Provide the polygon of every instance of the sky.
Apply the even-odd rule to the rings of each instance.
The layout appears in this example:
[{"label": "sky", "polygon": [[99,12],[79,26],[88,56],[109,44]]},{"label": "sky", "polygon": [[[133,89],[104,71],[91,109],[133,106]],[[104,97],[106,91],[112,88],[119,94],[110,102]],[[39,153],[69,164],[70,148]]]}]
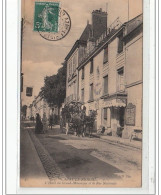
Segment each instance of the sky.
[{"label": "sky", "polygon": [[[21,7],[21,14],[25,21],[23,32],[22,58],[22,71],[24,74],[24,89],[22,95],[22,105],[27,105],[31,104],[35,96],[37,96],[40,90],[44,83],[44,76],[50,76],[57,73],[58,69],[63,65],[64,59],[72,47],[75,41],[79,39],[87,23],[87,19],[91,24],[91,15],[92,11],[98,9],[102,8],[103,12],[107,10],[108,14],[107,25],[108,27],[118,16],[121,23],[123,23],[133,18],[142,13],[142,0],[78,0],[60,0],[61,8],[65,10],[69,15],[71,19],[71,29],[67,36],[61,40],[57,41],[48,41],[44,39],[40,36],[38,32],[33,31],[34,11],[35,0],[22,0]],[[27,97],[25,93],[27,87],[33,87],[33,97]],[[48,1],[46,0],[39,0],[42,1]],[[127,11],[129,6],[129,12]],[[52,1],[57,2],[56,0]]]}]

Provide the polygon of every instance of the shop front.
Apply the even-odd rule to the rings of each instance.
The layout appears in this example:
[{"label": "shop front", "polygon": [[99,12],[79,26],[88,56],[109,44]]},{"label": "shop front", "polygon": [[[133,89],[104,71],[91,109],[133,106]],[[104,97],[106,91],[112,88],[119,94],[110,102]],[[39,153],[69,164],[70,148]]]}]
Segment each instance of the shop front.
[{"label": "shop front", "polygon": [[125,111],[127,98],[126,95],[123,97],[117,97],[117,96],[113,98],[107,98],[103,100],[102,117],[102,124],[107,130],[107,134],[108,132],[110,134],[111,131],[111,134],[113,136],[123,137],[122,136],[124,130],[125,124]]}]

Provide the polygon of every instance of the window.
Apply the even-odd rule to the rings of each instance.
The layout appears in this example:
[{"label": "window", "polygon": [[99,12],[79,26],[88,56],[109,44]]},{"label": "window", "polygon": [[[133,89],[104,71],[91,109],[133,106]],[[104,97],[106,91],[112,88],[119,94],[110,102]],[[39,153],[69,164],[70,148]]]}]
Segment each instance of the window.
[{"label": "window", "polygon": [[104,56],[103,63],[109,62],[108,61],[108,45],[104,50]]},{"label": "window", "polygon": [[90,74],[94,73],[93,72],[93,58],[90,62]]},{"label": "window", "polygon": [[107,120],[107,108],[104,108],[104,120]]},{"label": "window", "polygon": [[121,53],[123,50],[123,39],[122,41],[123,37],[123,31],[118,37],[118,53]]},{"label": "window", "polygon": [[108,75],[103,78],[104,80],[104,88],[103,92],[104,94],[108,94]]},{"label": "window", "polygon": [[81,101],[84,102],[84,89],[85,88],[81,89]]},{"label": "window", "polygon": [[76,69],[77,59],[76,53],[73,58],[73,71],[74,73]]},{"label": "window", "polygon": [[82,69],[82,81],[84,78],[84,66]]},{"label": "window", "polygon": [[93,84],[94,83],[90,84],[90,100],[93,100]]},{"label": "window", "polygon": [[118,76],[118,91],[123,90],[125,89],[124,80],[124,68],[123,67],[117,70]]},{"label": "window", "polygon": [[111,113],[110,108],[106,108],[108,107],[102,109],[102,125],[106,127],[109,127],[110,129],[111,125]]},{"label": "window", "polygon": [[69,62],[69,66],[68,64],[69,70],[69,77],[72,73],[72,64],[70,60]]}]

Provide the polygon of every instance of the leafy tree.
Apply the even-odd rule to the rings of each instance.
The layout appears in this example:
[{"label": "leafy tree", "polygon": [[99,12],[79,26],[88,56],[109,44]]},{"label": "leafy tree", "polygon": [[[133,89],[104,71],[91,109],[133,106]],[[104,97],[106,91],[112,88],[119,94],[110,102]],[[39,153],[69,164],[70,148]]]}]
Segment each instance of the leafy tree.
[{"label": "leafy tree", "polygon": [[63,67],[59,69],[57,74],[55,75],[50,76],[46,76],[44,80],[44,87],[41,88],[41,90],[40,95],[46,100],[49,105],[57,105],[59,109],[61,105],[64,101],[66,94],[66,66],[64,65]]}]

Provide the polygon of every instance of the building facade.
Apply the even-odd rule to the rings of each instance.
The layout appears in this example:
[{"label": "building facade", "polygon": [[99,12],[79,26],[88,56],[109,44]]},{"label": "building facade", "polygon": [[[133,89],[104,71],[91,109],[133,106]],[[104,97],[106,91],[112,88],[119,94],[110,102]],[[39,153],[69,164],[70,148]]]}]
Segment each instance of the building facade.
[{"label": "building facade", "polygon": [[67,66],[67,71],[66,90],[66,96],[65,103],[69,102],[73,100],[80,101],[79,92],[79,87],[78,82],[79,84],[78,70],[78,66],[80,63],[82,59],[88,52],[89,51],[94,48],[94,44],[96,40],[102,33],[106,31],[107,27],[107,13],[102,11],[101,9],[99,10],[94,10],[92,13],[92,24],[90,24],[87,20],[87,24],[84,30],[79,39],[80,40],[77,40],[72,48],[66,57],[64,62]]},{"label": "building facade", "polygon": [[[142,129],[142,90],[143,80],[142,76],[143,74],[142,70],[143,66],[142,48],[143,34],[143,20],[142,15],[140,15],[121,25],[118,19],[106,30],[104,29],[99,36],[93,38],[93,30],[91,31],[92,36],[88,37],[84,50],[78,57],[77,78],[75,84],[77,87],[76,93],[77,100],[82,101],[86,107],[87,116],[91,110],[97,110],[96,129],[98,129],[102,126],[106,127],[106,132],[110,133],[114,136],[120,136],[125,138],[129,137],[134,129]],[[69,89],[67,85],[67,95]],[[67,63],[67,71],[69,67]],[[73,88],[70,93],[75,90]],[[67,72],[67,78],[69,76]]]}]

